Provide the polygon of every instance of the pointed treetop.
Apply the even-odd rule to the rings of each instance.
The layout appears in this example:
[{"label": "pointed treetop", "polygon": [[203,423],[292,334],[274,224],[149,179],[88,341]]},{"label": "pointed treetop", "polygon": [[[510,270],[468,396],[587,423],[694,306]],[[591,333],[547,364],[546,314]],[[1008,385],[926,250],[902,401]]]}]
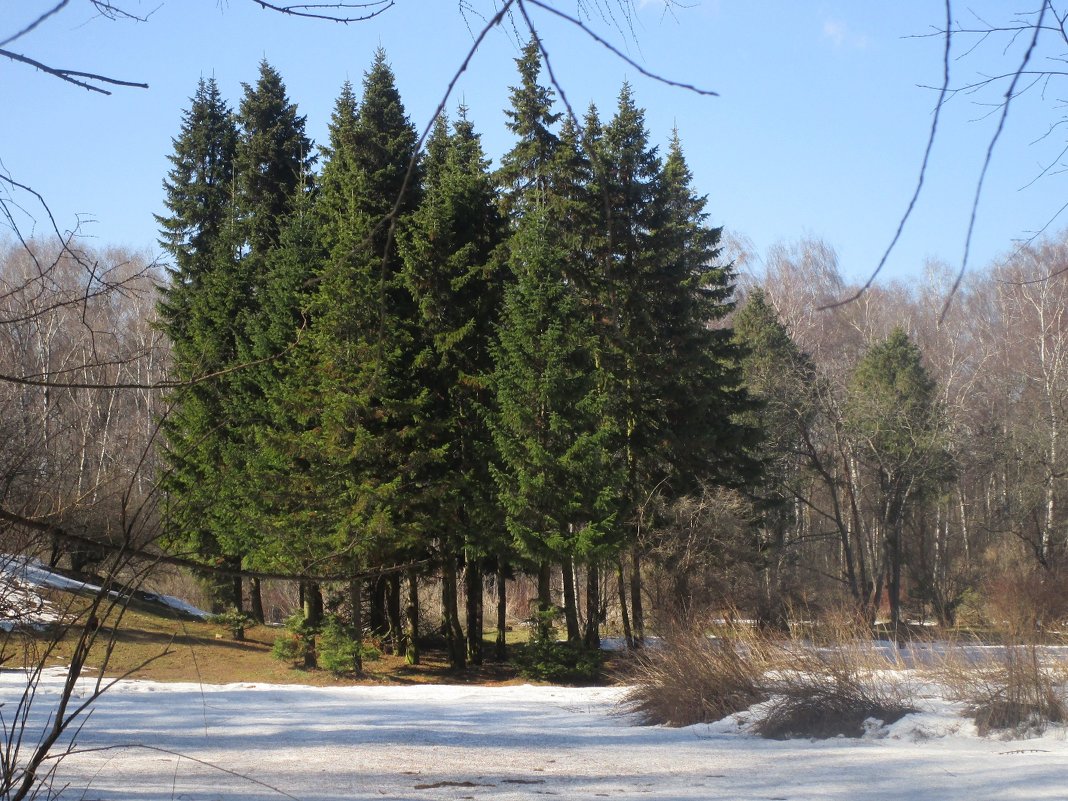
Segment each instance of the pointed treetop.
[{"label": "pointed treetop", "polygon": [[533,191],[534,203],[544,194],[549,170],[558,142],[553,130],[561,115],[552,111],[555,98],[554,91],[537,83],[541,65],[540,45],[533,37],[524,48],[522,55],[516,61],[520,75],[520,85],[511,88],[511,108],[506,110],[507,126],[518,140],[513,147],[502,159],[498,174],[500,182],[508,192],[507,205],[515,205],[523,195]]}]

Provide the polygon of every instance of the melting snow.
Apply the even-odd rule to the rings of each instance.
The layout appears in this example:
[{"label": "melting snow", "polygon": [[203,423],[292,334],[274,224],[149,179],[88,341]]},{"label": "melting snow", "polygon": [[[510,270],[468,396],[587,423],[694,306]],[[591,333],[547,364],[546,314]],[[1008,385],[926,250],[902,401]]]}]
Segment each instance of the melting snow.
[{"label": "melting snow", "polygon": [[[924,710],[887,727],[871,720],[868,737],[858,740],[768,742],[746,733],[744,713],[715,724],[676,729],[640,726],[617,709],[620,688],[498,687],[425,685],[318,688],[240,684],[222,686],[121,682],[95,703],[90,720],[77,737],[76,752],[59,763],[54,781],[63,798],[123,801],[306,799],[532,799],[551,795],[564,799],[629,798],[704,801],[810,800],[955,801],[1064,799],[1068,794],[1064,773],[1068,747],[1062,728],[1022,742],[979,737],[956,705],[929,697]],[[31,726],[42,726],[61,684],[61,674],[49,672],[42,681]],[[23,672],[0,672],[0,702],[9,711],[26,685]]]}]

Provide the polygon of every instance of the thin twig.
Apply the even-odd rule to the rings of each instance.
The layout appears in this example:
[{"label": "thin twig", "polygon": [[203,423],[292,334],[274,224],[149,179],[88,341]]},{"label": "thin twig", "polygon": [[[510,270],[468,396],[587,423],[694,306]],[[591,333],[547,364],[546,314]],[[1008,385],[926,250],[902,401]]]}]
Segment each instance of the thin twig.
[{"label": "thin twig", "polygon": [[939,98],[935,106],[929,135],[923,158],[919,175],[914,192],[892,239],[876,267],[862,286],[847,298],[819,307],[820,311],[832,309],[848,304],[858,299],[871,288],[887,262],[902,234],[906,224],[912,214],[922,189],[937,133],[940,114],[949,92],[951,41],[951,23],[952,17],[951,0],[946,0],[945,5],[947,21],[944,43],[943,63],[944,75]]},{"label": "thin twig", "polygon": [[943,322],[954,297],[962,282],[967,266],[978,208],[986,175],[991,162],[994,149],[1004,128],[1019,77],[1024,73],[1037,44],[1042,30],[1042,24],[1049,0],[1043,0],[1030,44],[1013,79],[1005,95],[1005,101],[997,127],[989,143],[973,201],[961,265],[960,269],[946,299],[939,317],[939,325]]}]

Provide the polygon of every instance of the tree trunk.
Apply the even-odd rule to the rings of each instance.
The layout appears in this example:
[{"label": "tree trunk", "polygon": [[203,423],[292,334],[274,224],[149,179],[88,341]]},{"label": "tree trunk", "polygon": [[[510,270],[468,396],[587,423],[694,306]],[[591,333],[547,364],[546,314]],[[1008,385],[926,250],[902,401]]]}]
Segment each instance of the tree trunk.
[{"label": "tree trunk", "polygon": [[391,641],[394,653],[398,655],[404,651],[402,643],[404,628],[402,617],[401,590],[401,577],[399,573],[394,572],[387,577],[386,584],[386,603],[389,631],[389,640]]},{"label": "tree trunk", "polygon": [[495,647],[495,658],[502,662],[506,660],[507,656],[506,634],[507,626],[506,566],[503,557],[498,557],[498,563],[496,579],[497,601],[497,625]]},{"label": "tree trunk", "polygon": [[467,654],[469,662],[474,665],[481,665],[483,660],[483,577],[481,567],[473,560],[469,560],[466,565],[465,572],[466,606],[467,638]]},{"label": "tree trunk", "polygon": [[262,597],[261,580],[257,577],[250,578],[250,612],[253,619],[256,623],[262,624],[265,622],[265,618]]},{"label": "tree trunk", "polygon": [[455,558],[446,554],[442,569],[442,580],[443,626],[446,639],[450,666],[455,670],[461,670],[466,667],[465,652],[465,639],[458,612],[457,585],[457,579]]},{"label": "tree trunk", "polygon": [[371,634],[384,639],[388,637],[389,629],[388,617],[386,609],[386,580],[384,576],[376,576],[370,583],[369,627]]},{"label": "tree trunk", "polygon": [[316,668],[317,664],[315,632],[321,624],[323,607],[321,591],[318,584],[311,582],[307,582],[304,588],[304,624],[305,628],[304,639],[304,667],[308,669]]},{"label": "tree trunk", "polygon": [[362,654],[363,624],[363,609],[362,599],[363,583],[362,579],[354,578],[349,580],[350,624],[350,636],[356,645],[353,656],[353,670],[358,675],[363,673]]},{"label": "tree trunk", "polygon": [[409,569],[407,576],[407,601],[405,608],[406,631],[405,636],[405,657],[407,664],[416,665],[420,663],[419,641],[419,614],[418,575],[414,569]]},{"label": "tree trunk", "polygon": [[644,619],[642,599],[640,552],[636,544],[631,547],[631,564],[630,587],[634,647],[639,648],[644,644]]},{"label": "tree trunk", "polygon": [[572,560],[568,557],[561,560],[561,565],[563,582],[564,610],[567,632],[567,642],[576,644],[582,641],[582,637],[579,625],[575,582],[574,567]]},{"label": "tree trunk", "polygon": [[539,638],[544,640],[550,638],[553,625],[553,607],[551,593],[551,563],[544,561],[539,565],[538,582],[538,613],[537,630]]},{"label": "tree trunk", "polygon": [[626,645],[629,650],[635,650],[635,644],[629,618],[624,570],[622,556],[617,558],[616,566],[617,582],[617,591],[621,614],[621,619]]},{"label": "tree trunk", "polygon": [[587,567],[586,598],[586,624],[584,642],[586,648],[595,650],[600,648],[600,636],[599,632],[600,618],[600,590],[599,569],[596,564],[591,563]]}]

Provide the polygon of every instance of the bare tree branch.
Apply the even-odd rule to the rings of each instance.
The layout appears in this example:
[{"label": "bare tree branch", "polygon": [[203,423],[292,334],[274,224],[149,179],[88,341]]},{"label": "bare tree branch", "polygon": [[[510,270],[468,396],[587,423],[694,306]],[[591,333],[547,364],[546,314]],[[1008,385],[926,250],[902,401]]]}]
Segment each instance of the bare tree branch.
[{"label": "bare tree branch", "polygon": [[25,35],[31,32],[50,17],[64,8],[69,2],[69,0],[61,0],[58,4],[42,13],[34,20],[22,29],[6,39],[0,41],[0,47],[5,47]]},{"label": "bare tree branch", "polygon": [[974,196],[960,269],[944,304],[939,320],[943,322],[954,297],[960,286],[967,267],[978,208],[986,175],[991,162],[994,149],[1000,137],[1007,119],[1017,83],[1021,75],[1025,74],[1026,69],[1037,44],[1042,30],[1042,24],[1050,0],[1043,0],[1038,15],[1031,41],[1018,69],[1005,94],[1005,100],[997,127],[989,143]]},{"label": "bare tree branch", "polygon": [[[384,13],[395,5],[395,0],[370,0],[366,2],[356,2],[281,4],[259,0],[251,1],[263,9],[277,12],[285,15],[329,21],[345,24],[370,20]],[[357,15],[347,15],[348,10],[358,10]],[[335,9],[336,13],[330,13],[327,9]]]},{"label": "bare tree branch", "polygon": [[102,83],[109,85],[147,89],[149,84],[112,78],[100,74],[76,70],[52,67],[29,57],[0,48],[0,56],[16,62],[25,64],[45,73],[90,91],[110,96],[110,91],[96,84]]},{"label": "bare tree branch", "polygon": [[559,10],[544,0],[520,0],[521,7],[527,4],[537,7],[573,25],[589,37],[644,76],[665,85],[683,89],[704,96],[718,96],[718,92],[700,88],[692,84],[673,80],[649,70],[606,40],[582,22],[582,20]]},{"label": "bare tree branch", "polygon": [[947,25],[944,37],[943,70],[943,80],[939,97],[934,109],[930,131],[915,189],[908,205],[898,225],[896,232],[877,265],[863,285],[855,292],[844,299],[820,307],[820,310],[832,309],[854,301],[870,289],[881,272],[900,238],[907,222],[912,214],[923,186],[938,128],[940,114],[949,93],[951,42],[952,38],[951,27],[952,14],[951,9],[951,0],[945,0]]}]

